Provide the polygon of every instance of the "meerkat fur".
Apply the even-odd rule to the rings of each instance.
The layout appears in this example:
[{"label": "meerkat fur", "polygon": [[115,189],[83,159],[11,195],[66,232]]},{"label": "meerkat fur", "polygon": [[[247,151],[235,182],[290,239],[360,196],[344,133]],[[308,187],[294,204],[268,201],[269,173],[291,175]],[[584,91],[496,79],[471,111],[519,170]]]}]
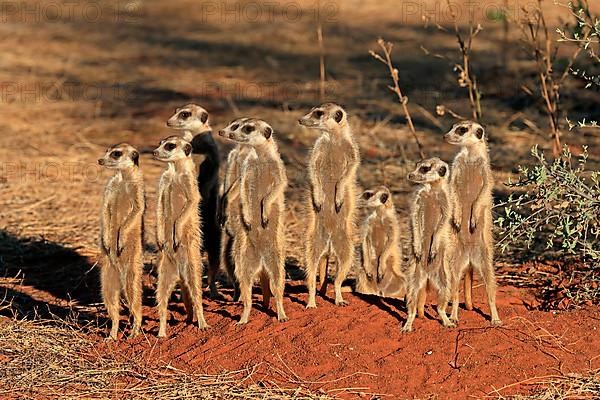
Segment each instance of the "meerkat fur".
[{"label": "meerkat fur", "polygon": [[455,285],[452,295],[452,308],[451,319],[458,322],[459,285],[464,276],[465,305],[468,310],[472,310],[472,283],[474,270],[481,276],[484,283],[491,315],[491,325],[496,326],[501,325],[496,306],[496,280],[493,262],[494,250],[492,212],[492,203],[493,177],[491,169],[485,131],[480,124],[468,120],[456,124],[444,137],[447,143],[461,147],[453,161],[450,183],[454,201],[452,217],[453,237],[455,244],[455,251],[452,258]]},{"label": "meerkat fur", "polygon": [[287,186],[287,175],[273,136],[273,128],[264,121],[253,118],[235,120],[218,134],[239,144],[244,148],[237,156],[241,165],[239,175],[239,227],[233,236],[233,255],[235,267],[235,275],[240,287],[240,295],[244,308],[238,324],[247,324],[252,306],[252,286],[256,275],[260,276],[263,296],[263,305],[268,309],[271,293],[275,299],[278,322],[288,321],[283,305],[283,296],[285,284],[284,252],[285,236],[283,221],[285,208],[284,193]]},{"label": "meerkat fur", "polygon": [[396,211],[392,199],[390,190],[384,186],[380,186],[364,191],[361,197],[365,206],[369,211],[361,226],[360,262],[357,274],[357,292],[365,294],[385,295],[385,289],[391,285],[401,287],[406,285],[404,274],[401,270],[400,237],[399,225]]},{"label": "meerkat fur", "polygon": [[171,136],[161,141],[159,147],[153,151],[155,159],[167,163],[167,167],[160,178],[158,190],[157,219],[157,243],[160,253],[158,269],[158,282],[156,293],[159,318],[159,337],[166,337],[167,315],[168,300],[175,286],[179,283],[187,313],[187,322],[192,323],[195,317],[200,329],[209,329],[203,314],[201,285],[202,263],[200,256],[201,236],[198,207],[201,200],[196,181],[194,164],[191,158],[192,144],[177,136]]},{"label": "meerkat fur", "polygon": [[342,295],[342,284],[350,269],[354,258],[354,242],[356,210],[356,177],[360,159],[359,149],[351,130],[345,110],[337,104],[326,103],[314,108],[299,120],[299,124],[310,129],[315,129],[321,132],[311,151],[308,168],[310,187],[310,193],[307,197],[307,216],[308,222],[306,248],[306,278],[308,289],[307,308],[316,308],[316,279],[318,271],[322,284],[321,293],[325,292],[328,261],[332,257],[337,257],[337,270],[334,282],[335,304],[339,306],[348,305]]},{"label": "meerkat fur", "polygon": [[[239,300],[239,285],[235,277],[235,261],[233,255],[233,247],[235,236],[240,233],[243,228],[240,218],[240,187],[241,167],[245,158],[251,150],[251,147],[239,144],[228,154],[227,165],[227,169],[224,177],[223,186],[223,193],[221,198],[220,215],[220,224],[222,228],[221,243],[221,264],[225,269],[234,286],[234,292],[233,301]],[[232,122],[228,127],[237,130],[239,123]],[[240,120],[244,122],[247,118]]]},{"label": "meerkat fur", "polygon": [[202,228],[203,248],[208,258],[208,281],[211,299],[220,297],[216,285],[217,274],[220,267],[221,227],[218,222],[219,206],[219,181],[220,155],[218,146],[212,135],[208,112],[202,107],[196,104],[187,104],[175,110],[174,114],[167,120],[167,126],[176,130],[183,132],[183,138],[192,144],[192,154],[199,154],[205,157],[198,167],[198,186],[202,198],[200,207]]},{"label": "meerkat fur", "polygon": [[410,207],[410,214],[412,233],[412,261],[409,273],[409,281],[407,299],[408,317],[402,329],[403,332],[410,332],[418,309],[424,305],[427,287],[431,287],[436,290],[438,296],[437,311],[444,327],[455,327],[454,323],[447,317],[446,310],[450,296],[452,284],[452,277],[449,264],[449,257],[451,253],[450,228],[451,201],[448,183],[449,168],[447,164],[438,158],[432,158],[418,162],[414,171],[408,174],[408,180],[419,185],[416,191]]},{"label": "meerkat fur", "polygon": [[99,164],[116,172],[106,185],[103,198],[101,221],[101,275],[102,297],[111,321],[110,339],[117,339],[120,307],[120,294],[124,293],[130,312],[133,316],[133,324],[130,337],[135,337],[141,332],[142,316],[142,299],[143,245],[143,214],[145,209],[144,186],[143,177],[139,169],[139,152],[129,144],[122,143],[113,146],[107,150],[104,156],[98,160]]}]

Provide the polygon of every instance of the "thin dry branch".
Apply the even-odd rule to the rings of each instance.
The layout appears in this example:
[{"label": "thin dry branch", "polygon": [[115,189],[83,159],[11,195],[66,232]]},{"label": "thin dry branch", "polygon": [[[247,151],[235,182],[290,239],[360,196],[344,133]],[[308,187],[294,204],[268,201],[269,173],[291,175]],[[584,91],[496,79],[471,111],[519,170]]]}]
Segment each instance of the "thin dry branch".
[{"label": "thin dry branch", "polygon": [[389,89],[396,94],[401,105],[408,124],[409,128],[417,146],[421,159],[425,158],[422,145],[421,144],[415,129],[408,107],[408,97],[403,94],[399,85],[399,74],[398,70],[394,65],[391,58],[391,54],[393,49],[393,43],[386,42],[380,37],[377,42],[383,53],[383,56],[371,50],[369,54],[374,58],[387,66],[393,82],[393,86],[388,86]]}]

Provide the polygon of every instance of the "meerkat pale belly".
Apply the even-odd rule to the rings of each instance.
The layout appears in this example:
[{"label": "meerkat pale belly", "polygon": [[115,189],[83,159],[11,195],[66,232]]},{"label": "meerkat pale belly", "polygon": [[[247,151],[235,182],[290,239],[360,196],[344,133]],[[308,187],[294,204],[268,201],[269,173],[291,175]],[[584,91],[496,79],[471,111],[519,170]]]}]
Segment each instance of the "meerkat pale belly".
[{"label": "meerkat pale belly", "polygon": [[[478,163],[471,163],[461,166],[462,173],[457,175],[454,187],[455,193],[461,201],[459,207],[461,207],[462,215],[460,223],[462,228],[458,235],[460,242],[466,244],[473,244],[480,243],[483,239],[482,235],[484,231],[480,227],[471,232],[470,225],[471,216],[474,211],[473,206],[483,187],[483,181],[482,166]],[[480,220],[483,221],[483,215],[479,215]]]}]

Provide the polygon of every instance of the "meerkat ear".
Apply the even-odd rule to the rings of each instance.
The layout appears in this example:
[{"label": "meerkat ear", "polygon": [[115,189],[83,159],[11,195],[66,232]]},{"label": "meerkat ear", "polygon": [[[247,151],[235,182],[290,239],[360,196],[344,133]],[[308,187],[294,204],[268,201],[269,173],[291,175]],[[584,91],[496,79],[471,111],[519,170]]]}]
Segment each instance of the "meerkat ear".
[{"label": "meerkat ear", "polygon": [[444,165],[443,165],[439,168],[438,172],[441,177],[442,177],[446,176],[447,172],[447,167]]},{"label": "meerkat ear", "polygon": [[271,136],[273,132],[273,129],[271,127],[267,126],[264,131],[263,134],[266,139],[269,139]]},{"label": "meerkat ear", "polygon": [[186,143],[184,146],[184,151],[186,156],[189,156],[191,154],[192,150],[192,145],[190,143]]},{"label": "meerkat ear", "polygon": [[334,118],[337,123],[340,123],[342,121],[343,117],[343,112],[341,110],[337,110],[334,115]]},{"label": "meerkat ear", "polygon": [[202,112],[200,116],[200,119],[202,123],[206,123],[208,119],[208,113],[204,112]]},{"label": "meerkat ear", "polygon": [[483,138],[484,134],[484,129],[482,127],[478,127],[475,133],[477,138],[481,140]]},{"label": "meerkat ear", "polygon": [[385,204],[387,201],[389,197],[388,193],[384,193],[380,196],[380,200],[382,204]]},{"label": "meerkat ear", "polygon": [[139,166],[139,152],[137,151],[133,151],[131,154],[131,158],[133,162],[136,166]]}]

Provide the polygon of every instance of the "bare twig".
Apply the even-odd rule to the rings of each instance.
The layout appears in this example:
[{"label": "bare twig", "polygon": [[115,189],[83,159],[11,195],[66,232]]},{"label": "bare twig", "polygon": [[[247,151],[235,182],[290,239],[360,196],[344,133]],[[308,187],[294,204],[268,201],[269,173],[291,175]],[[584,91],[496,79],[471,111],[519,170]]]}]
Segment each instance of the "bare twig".
[{"label": "bare twig", "polygon": [[374,58],[387,66],[393,82],[393,86],[388,86],[389,89],[397,95],[399,103],[401,104],[405,116],[410,130],[417,146],[421,159],[425,158],[424,152],[413,123],[408,107],[408,97],[404,96],[399,85],[399,74],[398,70],[394,65],[391,58],[391,55],[394,43],[386,42],[380,37],[377,42],[383,53],[383,56],[373,51],[369,51],[370,55]]}]

